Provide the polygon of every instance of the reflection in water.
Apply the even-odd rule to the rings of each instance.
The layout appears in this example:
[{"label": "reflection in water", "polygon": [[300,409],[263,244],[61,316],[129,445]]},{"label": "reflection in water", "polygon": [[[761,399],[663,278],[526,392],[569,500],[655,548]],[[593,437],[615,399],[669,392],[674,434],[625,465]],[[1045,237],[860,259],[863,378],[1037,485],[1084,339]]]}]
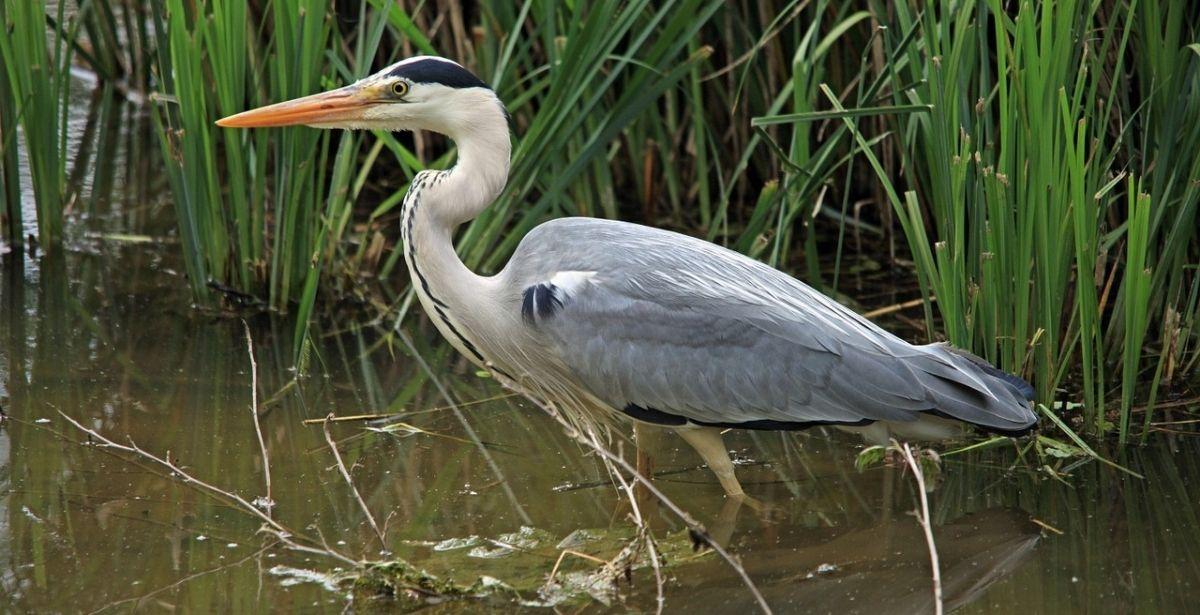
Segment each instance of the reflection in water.
[{"label": "reflection in water", "polygon": [[[745,563],[770,604],[783,611],[844,613],[927,613],[933,610],[928,554],[923,532],[909,517],[860,528],[844,527],[808,532],[793,547],[767,546],[755,549]],[[961,517],[936,529],[946,610],[952,610],[980,598],[991,585],[1004,579],[1028,559],[1041,536],[1038,526],[1031,522],[1028,514],[1019,511],[991,509]],[[673,607],[707,610],[720,603],[726,612],[752,612],[755,604],[738,588],[736,580],[714,568],[706,574],[690,574],[684,578],[680,599]]]},{"label": "reflection in water", "polygon": [[[0,562],[13,562],[13,555],[10,550],[10,542],[9,537],[11,537],[9,501],[12,488],[8,470],[11,465],[11,443],[6,431],[0,428]],[[7,566],[0,570],[0,590],[6,595],[14,595],[18,590],[15,572]],[[5,398],[3,386],[0,384],[0,400]],[[0,377],[6,376],[5,370],[0,366]]]},{"label": "reflection in water", "polygon": [[[118,187],[115,197],[85,195],[68,253],[34,259],[11,254],[0,269],[0,405],[11,418],[0,423],[0,611],[90,611],[111,606],[218,611],[341,610],[345,599],[314,584],[286,585],[263,572],[278,564],[326,571],[336,563],[275,549],[264,551],[257,521],[138,462],[77,441],[56,412],[63,411],[119,441],[128,436],[149,451],[169,455],[186,469],[250,499],[263,494],[261,462],[250,416],[250,376],[240,321],[199,315],[188,306],[182,282],[172,270],[177,246],[114,241],[105,234],[123,231],[165,236],[171,223],[158,209],[144,163],[119,157],[90,168],[94,187]],[[580,529],[628,537],[627,512],[599,465],[535,410],[509,398],[466,407],[460,413],[425,410],[446,404],[411,356],[376,330],[342,323],[342,333],[321,338],[315,376],[299,378],[291,370],[290,323],[262,319],[252,323],[259,368],[263,431],[270,450],[277,518],[357,556],[379,558],[378,545],[325,447],[320,429],[301,422],[327,415],[409,411],[403,421],[419,429],[368,433],[358,423],[335,426],[344,459],[397,555],[467,584],[483,574],[540,585],[558,555],[557,542]],[[1185,611],[1200,595],[1200,521],[1192,483],[1200,477],[1200,444],[1183,436],[1173,456],[1163,447],[1128,450],[1120,461],[1149,477],[1143,482],[1092,463],[1076,469],[1062,482],[1018,463],[1007,449],[951,456],[932,502],[948,606],[967,612],[1034,612]],[[692,454],[672,441],[658,458],[658,484],[671,498],[724,535],[779,612],[921,612],[930,609],[929,560],[912,511],[915,501],[910,482],[893,469],[853,470],[856,446],[821,434],[738,433],[734,439],[746,489],[775,509],[771,522],[748,510],[728,512],[720,487]],[[668,564],[667,606],[710,612],[749,612],[750,597],[721,561],[681,548]],[[500,392],[454,359],[425,325],[411,332],[419,352],[458,402],[486,399]],[[526,524],[553,538],[528,551],[487,558],[432,548],[445,538],[499,537]],[[621,589],[626,608],[653,610],[653,578],[642,569]],[[113,139],[132,152],[144,141],[137,131],[114,132],[98,125],[90,139]],[[665,545],[679,537],[682,527],[660,510],[652,524]],[[1064,532],[1042,536],[1029,521],[1031,516]],[[572,558],[562,571],[586,569],[590,562]]]}]

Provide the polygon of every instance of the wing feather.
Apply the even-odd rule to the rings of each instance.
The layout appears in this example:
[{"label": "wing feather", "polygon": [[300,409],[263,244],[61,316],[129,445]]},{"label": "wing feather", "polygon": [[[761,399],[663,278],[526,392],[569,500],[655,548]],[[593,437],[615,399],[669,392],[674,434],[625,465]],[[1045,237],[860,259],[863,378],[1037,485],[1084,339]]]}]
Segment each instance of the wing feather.
[{"label": "wing feather", "polygon": [[592,271],[585,282],[557,292],[562,305],[553,316],[529,322],[554,354],[591,393],[618,409],[631,405],[681,416],[695,422],[726,424],[759,421],[856,423],[866,420],[913,421],[924,411],[933,410],[998,430],[1020,431],[1035,421],[1018,387],[991,374],[977,358],[936,345],[914,347],[784,273],[729,250],[682,235],[625,223],[577,218],[546,223],[530,233],[509,265],[522,286],[546,285],[559,271]]}]

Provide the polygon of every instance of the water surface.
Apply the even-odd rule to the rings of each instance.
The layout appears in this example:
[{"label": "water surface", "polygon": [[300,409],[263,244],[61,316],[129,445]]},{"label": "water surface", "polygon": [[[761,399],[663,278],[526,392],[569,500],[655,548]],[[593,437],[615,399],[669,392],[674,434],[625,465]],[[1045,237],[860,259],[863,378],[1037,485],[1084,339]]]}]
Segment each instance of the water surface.
[{"label": "water surface", "polygon": [[[116,233],[165,237],[170,231],[168,206],[143,158],[144,132],[95,130],[82,144],[109,134],[122,154],[91,165],[65,253],[7,256],[0,274],[0,401],[7,418],[0,423],[0,611],[79,612],[183,609],[191,612],[268,610],[342,611],[347,594],[271,574],[279,565],[328,573],[341,564],[330,558],[290,551],[260,531],[261,520],[181,482],[144,460],[96,446],[58,414],[64,413],[113,439],[168,457],[189,473],[249,500],[265,495],[262,460],[251,414],[251,371],[241,319],[192,309],[171,241],[132,242]],[[354,558],[402,557],[437,575],[469,584],[486,575],[517,586],[540,585],[564,548],[608,559],[621,539],[634,535],[628,507],[598,462],[563,434],[553,421],[469,369],[420,318],[405,324],[416,350],[407,349],[397,333],[344,318],[320,337],[308,376],[293,371],[292,324],[285,318],[249,318],[258,368],[261,423],[270,460],[274,514],[283,524]],[[1035,456],[1020,460],[1010,446],[946,457],[930,501],[948,607],[964,612],[1185,612],[1200,598],[1200,504],[1194,493],[1200,474],[1200,443],[1182,433],[1117,453],[1115,460],[1147,478],[1139,479],[1094,462],[1064,458],[1040,469]],[[778,612],[907,613],[931,611],[930,566],[924,537],[911,513],[918,502],[911,479],[896,468],[853,469],[860,444],[843,435],[818,431],[798,434],[732,432],[726,437],[747,490],[772,508],[769,516],[731,505],[694,453],[671,438],[656,452],[657,485],[729,546]],[[727,565],[709,553],[692,553],[682,525],[662,508],[645,507],[652,529],[668,553],[666,604],[671,611],[749,613],[754,600]],[[402,413],[408,428],[376,433],[361,422],[337,424],[331,431],[366,505],[386,531],[386,554],[337,468],[319,425],[303,423],[330,414]],[[655,579],[647,568],[621,581],[609,605],[576,598],[566,609],[653,611]],[[568,555],[559,574],[595,569],[587,559]],[[358,595],[355,606],[388,608],[397,604]],[[459,603],[440,608],[470,610],[479,604]],[[449,409],[442,388],[459,407]]]}]

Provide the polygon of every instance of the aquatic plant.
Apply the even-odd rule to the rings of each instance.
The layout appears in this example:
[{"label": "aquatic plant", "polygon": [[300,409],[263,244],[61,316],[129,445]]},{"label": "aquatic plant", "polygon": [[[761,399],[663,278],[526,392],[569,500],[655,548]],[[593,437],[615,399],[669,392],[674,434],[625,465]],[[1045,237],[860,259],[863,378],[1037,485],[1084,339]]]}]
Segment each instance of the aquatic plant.
[{"label": "aquatic plant", "polygon": [[22,228],[20,222],[22,218],[20,184],[20,162],[17,146],[18,118],[17,113],[17,100],[9,82],[8,71],[0,69],[0,231],[9,243],[20,244],[22,240]]},{"label": "aquatic plant", "polygon": [[[338,35],[322,1],[276,2],[257,15],[246,2],[216,0],[194,4],[171,0],[162,8],[154,4],[155,31],[159,33],[157,74],[168,97],[155,107],[155,119],[172,188],[189,281],[198,301],[213,306],[215,288],[239,297],[261,297],[261,303],[283,313],[297,306],[297,337],[304,338],[324,263],[342,239],[336,233],[361,187],[353,172],[360,137],[354,133],[332,134],[292,128],[279,133],[223,131],[212,126],[214,119],[246,108],[303,95],[366,71],[376,54],[384,19],[383,14],[363,15],[353,42]],[[259,40],[247,25],[258,20],[271,35]],[[352,49],[348,57],[328,58],[328,47]]]},{"label": "aquatic plant", "polygon": [[[172,193],[189,284],[198,303],[210,307],[251,305],[296,315],[296,339],[305,340],[320,298],[353,298],[398,322],[411,304],[394,222],[409,179],[424,166],[443,167],[454,155],[438,137],[289,130],[240,132],[212,127],[216,117],[349,82],[403,56],[426,53],[455,57],[492,84],[509,107],[517,140],[510,184],[493,208],[460,232],[459,248],[467,264],[486,272],[499,268],[527,229],[552,216],[588,215],[637,220],[709,238],[789,270],[831,294],[846,294],[859,262],[880,264],[915,282],[893,312],[920,306],[926,340],[948,339],[1034,381],[1043,403],[1082,401],[1088,431],[1129,437],[1137,422],[1150,422],[1154,403],[1200,366],[1200,236],[1200,63],[1199,24],[1184,0],[1162,2],[934,3],[712,0],[468,3],[451,12],[381,0],[352,3],[203,0],[79,2],[77,15],[58,11],[44,28],[45,4],[3,0],[1,19],[14,36],[0,41],[5,70],[0,77],[0,181],[9,243],[21,239],[16,125],[30,154],[42,236],[61,235],[63,94],[72,56],[117,90],[149,92]],[[50,63],[17,62],[47,55]]]},{"label": "aquatic plant", "polygon": [[18,139],[17,126],[21,128],[19,137],[26,153],[37,213],[38,236],[42,244],[53,245],[61,240],[66,173],[65,168],[65,117],[69,96],[71,53],[70,41],[74,38],[74,25],[67,26],[64,17],[66,3],[57,3],[57,25],[52,29],[46,27],[47,11],[45,0],[4,0],[0,5],[0,26],[6,31],[0,38],[0,97],[3,107],[0,111],[0,159],[7,238],[13,244],[23,244],[18,163],[15,147]]},{"label": "aquatic plant", "polygon": [[[80,173],[87,172],[87,161],[68,161],[68,108],[85,84],[94,82],[108,100],[111,91],[119,92],[125,97],[141,103],[152,85],[149,68],[153,58],[148,0],[56,2],[49,11],[45,0],[30,1],[6,0],[0,3],[0,23],[7,34],[0,42],[0,231],[10,244],[19,245],[25,242],[19,147],[24,145],[37,217],[37,232],[29,235],[50,248],[62,239],[64,212],[71,210],[78,193]],[[66,170],[74,162],[71,174]]]},{"label": "aquatic plant", "polygon": [[[1153,390],[1170,365],[1195,364],[1194,319],[1182,325],[1178,314],[1195,312],[1196,273],[1186,265],[1195,261],[1200,131],[1200,54],[1184,41],[1195,39],[1197,23],[1187,23],[1185,2],[1120,4],[1062,0],[1007,9],[998,2],[935,4],[918,13],[907,6],[870,2],[871,14],[888,25],[872,37],[881,50],[871,63],[867,47],[854,89],[838,96],[826,88],[822,105],[854,107],[836,115],[854,132],[859,151],[886,192],[891,217],[898,221],[922,287],[931,338],[934,310],[946,338],[1034,381],[1041,400],[1075,399],[1075,393],[1062,394],[1064,384],[1082,396],[1089,431],[1100,434],[1115,428],[1126,441],[1135,397]],[[892,136],[876,149],[853,118],[864,114],[877,116]],[[760,118],[758,122],[817,122],[828,115],[802,108],[797,116]],[[793,152],[791,176],[802,182],[813,163]],[[870,109],[883,99],[891,102],[889,110]],[[1118,409],[1116,425],[1107,411]],[[1148,341],[1163,351],[1148,351]]]}]

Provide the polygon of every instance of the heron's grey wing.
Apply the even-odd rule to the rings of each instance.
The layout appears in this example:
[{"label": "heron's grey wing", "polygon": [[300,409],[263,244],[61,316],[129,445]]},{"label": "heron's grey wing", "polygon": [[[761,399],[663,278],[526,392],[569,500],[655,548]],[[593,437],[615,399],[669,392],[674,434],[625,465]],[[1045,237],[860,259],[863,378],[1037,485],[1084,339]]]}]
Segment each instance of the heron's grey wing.
[{"label": "heron's grey wing", "polygon": [[994,380],[983,366],[935,346],[911,346],[791,277],[737,253],[685,236],[636,225],[583,219],[552,223],[535,237],[540,250],[517,256],[570,268],[524,286],[523,309],[526,324],[542,334],[552,352],[593,394],[616,408],[664,422],[687,420],[698,423],[771,427],[817,423],[856,423],[873,420],[911,421],[922,411],[933,410],[995,429],[1017,431],[1032,423],[1013,387]]},{"label": "heron's grey wing", "polygon": [[[726,424],[758,422],[797,423],[856,423],[866,419],[912,420],[905,410],[922,406],[924,394],[905,379],[873,363],[868,355],[781,338],[746,318],[693,307],[667,305],[627,294],[599,280],[575,288],[573,295],[565,296],[557,313],[534,312],[534,324],[547,333],[552,351],[591,392],[614,407],[649,420],[671,422],[674,416],[701,423]],[[855,373],[879,372],[878,376],[859,383]]]}]

